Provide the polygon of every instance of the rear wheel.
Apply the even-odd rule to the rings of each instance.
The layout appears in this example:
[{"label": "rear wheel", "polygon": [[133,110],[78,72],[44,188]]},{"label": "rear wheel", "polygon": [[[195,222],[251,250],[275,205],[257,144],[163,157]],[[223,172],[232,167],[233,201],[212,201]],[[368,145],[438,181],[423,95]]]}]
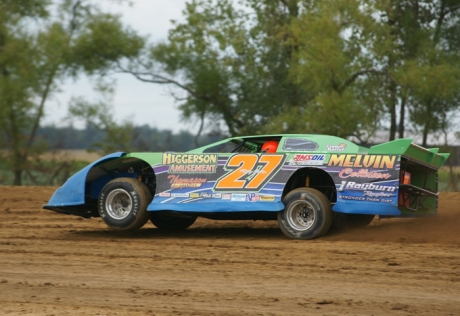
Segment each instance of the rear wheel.
[{"label": "rear wheel", "polygon": [[278,220],[280,228],[285,235],[294,239],[313,239],[322,236],[329,230],[331,223],[333,214],[330,202],[323,193],[315,189],[304,187],[291,191],[284,197],[283,202],[286,208],[278,213]]},{"label": "rear wheel", "polygon": [[192,225],[196,221],[197,217],[196,216],[184,217],[172,216],[166,212],[150,212],[150,220],[158,229],[167,230],[182,230],[186,229]]},{"label": "rear wheel", "polygon": [[98,202],[98,207],[99,213],[104,222],[111,228],[119,230],[134,230],[142,227],[148,220],[149,216],[146,209],[152,198],[150,192],[143,183],[135,179],[129,178],[119,178],[111,181],[105,185],[100,194]]}]

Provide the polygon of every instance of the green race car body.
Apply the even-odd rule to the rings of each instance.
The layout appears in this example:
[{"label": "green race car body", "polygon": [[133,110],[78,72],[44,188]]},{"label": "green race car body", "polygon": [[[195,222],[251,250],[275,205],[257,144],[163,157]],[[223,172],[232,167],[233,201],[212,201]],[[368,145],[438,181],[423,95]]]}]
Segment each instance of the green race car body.
[{"label": "green race car body", "polygon": [[[102,158],[78,172],[56,191],[45,208],[60,212],[88,217],[107,216],[117,218],[115,210],[116,201],[106,196],[112,194],[112,198],[118,196],[107,188],[104,194],[104,188],[116,179],[129,179],[142,183],[142,190],[147,193],[144,214],[168,214],[168,219],[201,216],[219,219],[275,219],[278,213],[285,211],[291,192],[298,190],[296,201],[312,195],[317,199],[302,210],[297,206],[292,224],[301,230],[313,223],[306,213],[309,209],[326,204],[327,211],[326,222],[332,222],[335,213],[388,216],[423,216],[436,214],[438,193],[437,172],[449,155],[439,154],[437,149],[426,149],[412,143],[412,139],[401,139],[366,148],[344,139],[332,136],[320,135],[268,135],[231,138],[184,153],[169,152],[161,153],[115,153]],[[276,153],[263,153],[261,149],[263,144],[271,139],[279,142]],[[126,203],[136,206],[132,196],[130,202],[121,203],[121,211]],[[107,223],[117,229],[117,224]],[[307,216],[308,220],[301,220],[302,216]],[[114,208],[110,216],[110,207]],[[120,214],[120,220],[126,219]]]}]

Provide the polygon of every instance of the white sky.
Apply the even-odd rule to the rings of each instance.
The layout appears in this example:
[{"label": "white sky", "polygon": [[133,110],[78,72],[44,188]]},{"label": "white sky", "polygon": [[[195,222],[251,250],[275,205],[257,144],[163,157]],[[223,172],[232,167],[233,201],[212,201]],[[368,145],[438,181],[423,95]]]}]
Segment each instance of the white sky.
[{"label": "white sky", "polygon": [[[144,83],[127,74],[116,75],[117,84],[115,88],[114,105],[114,116],[119,123],[128,117],[137,125],[147,124],[160,129],[169,129],[175,132],[186,129],[192,131],[196,128],[190,123],[185,124],[180,122],[180,113],[174,100],[168,93],[168,87],[149,83]],[[167,38],[168,30],[172,27],[171,20],[182,20],[182,12],[185,8],[186,0],[132,0],[132,6],[114,4],[107,1],[104,5],[105,10],[122,14],[122,21],[134,29],[141,35],[150,35],[150,41],[156,42]],[[63,119],[67,116],[68,103],[72,96],[83,96],[89,100],[95,100],[97,95],[92,89],[93,82],[87,77],[82,77],[77,81],[67,80],[61,88],[62,92],[55,95],[53,100],[49,100],[47,106],[47,115],[43,125],[52,124],[59,126],[67,126],[70,122]],[[77,127],[83,127],[82,122],[71,122]]]}]

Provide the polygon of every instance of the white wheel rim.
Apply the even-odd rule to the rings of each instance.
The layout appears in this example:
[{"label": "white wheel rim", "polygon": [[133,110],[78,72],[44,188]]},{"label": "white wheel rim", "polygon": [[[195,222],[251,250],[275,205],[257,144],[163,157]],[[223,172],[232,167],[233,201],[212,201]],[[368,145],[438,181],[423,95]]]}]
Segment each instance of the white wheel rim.
[{"label": "white wheel rim", "polygon": [[133,202],[131,197],[128,192],[122,189],[115,189],[108,194],[105,204],[105,208],[107,212],[110,217],[117,220],[121,220],[127,217],[131,213],[133,206]]},{"label": "white wheel rim", "polygon": [[298,231],[306,231],[312,227],[316,220],[316,213],[314,209],[310,203],[302,200],[299,200],[292,203],[286,211],[286,219],[290,226]]}]

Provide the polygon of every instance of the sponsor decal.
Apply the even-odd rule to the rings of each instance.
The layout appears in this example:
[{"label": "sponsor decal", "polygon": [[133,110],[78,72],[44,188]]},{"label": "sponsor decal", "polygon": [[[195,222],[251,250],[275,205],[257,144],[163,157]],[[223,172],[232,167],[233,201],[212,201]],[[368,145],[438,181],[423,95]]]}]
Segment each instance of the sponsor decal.
[{"label": "sponsor decal", "polygon": [[184,154],[166,153],[163,154],[162,165],[170,165],[168,173],[215,173],[217,169],[217,154]]},{"label": "sponsor decal", "polygon": [[355,171],[351,168],[345,168],[339,173],[339,177],[342,178],[347,178],[351,177],[355,178],[359,178],[380,179],[388,179],[392,176],[388,173],[383,173],[374,171],[370,171],[367,169],[360,169],[357,171]]},{"label": "sponsor decal", "polygon": [[393,197],[397,195],[393,194],[381,192],[364,191],[364,196],[375,197]]},{"label": "sponsor decal", "polygon": [[199,198],[200,196],[200,194],[198,193],[190,193],[189,196],[191,198]]},{"label": "sponsor decal", "polygon": [[264,174],[268,173],[264,170],[260,170],[260,169],[255,170],[241,169],[240,172],[241,173],[244,175],[253,175],[252,177],[249,178],[251,178],[255,175],[258,174]]},{"label": "sponsor decal", "polygon": [[255,202],[259,201],[259,195],[255,193],[250,193],[246,195],[246,201]]},{"label": "sponsor decal", "polygon": [[260,201],[263,202],[273,202],[275,200],[275,196],[271,195],[261,195],[260,197]]},{"label": "sponsor decal", "polygon": [[227,200],[231,200],[232,196],[232,194],[228,194],[230,193],[226,194],[222,194],[221,197],[222,199]]},{"label": "sponsor decal", "polygon": [[338,198],[345,200],[361,201],[372,202],[387,203],[391,203],[395,201],[395,200],[390,197],[393,197],[397,195],[393,194],[392,194],[380,192],[364,191],[364,192],[363,196],[357,196],[343,195]]},{"label": "sponsor decal", "polygon": [[327,150],[332,151],[344,151],[347,146],[346,144],[342,143],[338,144],[340,145],[326,145]]},{"label": "sponsor decal", "polygon": [[169,197],[172,195],[168,192],[160,192],[158,195],[161,197]]},{"label": "sponsor decal", "polygon": [[212,194],[212,198],[221,199],[222,198],[222,194]]},{"label": "sponsor decal", "polygon": [[231,194],[231,201],[246,201],[246,194]]},{"label": "sponsor decal", "polygon": [[359,196],[347,196],[343,195],[339,197],[342,199],[347,200],[348,200],[365,201],[366,199],[365,197]]},{"label": "sponsor decal", "polygon": [[295,154],[293,158],[289,161],[289,165],[322,165],[325,159],[325,155],[311,154]]},{"label": "sponsor decal", "polygon": [[206,192],[202,192],[200,195],[200,197],[205,198],[211,198],[212,196],[211,194]]},{"label": "sponsor decal", "polygon": [[171,186],[171,189],[193,188],[198,188],[202,186],[202,184],[206,183],[208,179],[204,178],[181,178],[180,175],[169,175],[168,178],[170,182]]},{"label": "sponsor decal", "polygon": [[356,168],[369,168],[382,169],[386,168],[389,169],[393,169],[395,165],[397,156],[395,155],[378,155],[346,154],[332,154],[328,162],[328,166],[334,166]]},{"label": "sponsor decal", "polygon": [[189,196],[189,194],[187,193],[173,193],[172,192],[171,197],[181,197],[186,198],[184,197],[188,198]]},{"label": "sponsor decal", "polygon": [[338,191],[349,190],[360,190],[365,191],[370,190],[381,191],[392,192],[396,191],[396,186],[376,185],[378,184],[368,183],[359,183],[347,181],[342,181],[342,182],[338,190]]}]

